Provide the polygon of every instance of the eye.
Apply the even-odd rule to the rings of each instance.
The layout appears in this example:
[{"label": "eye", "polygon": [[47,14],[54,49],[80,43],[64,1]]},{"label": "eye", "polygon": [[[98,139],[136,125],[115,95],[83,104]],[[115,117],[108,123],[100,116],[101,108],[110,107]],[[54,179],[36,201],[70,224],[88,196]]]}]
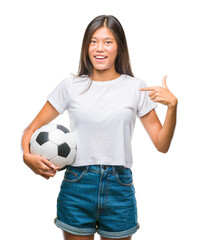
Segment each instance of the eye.
[{"label": "eye", "polygon": [[110,41],[106,41],[106,44],[109,45],[113,42]]},{"label": "eye", "polygon": [[97,42],[94,40],[89,41],[93,44],[95,44]]}]

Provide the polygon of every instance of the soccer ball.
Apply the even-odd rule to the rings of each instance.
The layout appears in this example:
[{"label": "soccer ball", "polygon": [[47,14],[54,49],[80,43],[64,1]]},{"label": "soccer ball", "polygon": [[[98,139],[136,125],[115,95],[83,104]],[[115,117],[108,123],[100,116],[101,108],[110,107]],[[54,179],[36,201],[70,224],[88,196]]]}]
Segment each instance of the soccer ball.
[{"label": "soccer ball", "polygon": [[73,134],[65,127],[61,125],[53,124],[47,124],[35,131],[30,140],[30,152],[33,154],[41,155],[49,160],[56,166],[61,167],[59,171],[64,169],[68,166],[66,165],[71,165],[75,159],[77,148],[76,140]]}]

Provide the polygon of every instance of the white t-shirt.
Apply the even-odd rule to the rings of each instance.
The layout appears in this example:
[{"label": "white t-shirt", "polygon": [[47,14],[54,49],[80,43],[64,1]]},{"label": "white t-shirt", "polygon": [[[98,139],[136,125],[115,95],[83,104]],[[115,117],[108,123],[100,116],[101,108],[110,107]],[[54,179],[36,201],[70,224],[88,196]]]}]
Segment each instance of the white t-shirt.
[{"label": "white t-shirt", "polygon": [[[72,166],[96,165],[123,165],[124,167],[131,168],[133,160],[132,155],[132,145],[131,143],[133,131],[135,124],[136,117],[142,117],[157,106],[148,96],[148,92],[143,91],[139,91],[139,88],[146,87],[145,81],[123,74],[116,79],[107,81],[93,81],[87,76],[75,77],[67,78],[60,82],[56,88],[48,95],[47,99],[61,115],[66,110],[68,110],[70,120],[70,129],[77,141],[77,152],[75,160],[72,164]],[[89,89],[85,93],[81,94],[87,88],[90,83],[92,81],[92,83]]]}]

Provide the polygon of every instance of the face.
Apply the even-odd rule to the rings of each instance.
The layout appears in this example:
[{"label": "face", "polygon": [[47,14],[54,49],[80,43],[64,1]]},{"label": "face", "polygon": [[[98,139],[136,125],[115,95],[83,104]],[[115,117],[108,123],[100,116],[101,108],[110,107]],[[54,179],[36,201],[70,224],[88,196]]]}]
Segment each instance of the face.
[{"label": "face", "polygon": [[116,72],[115,71],[115,62],[117,55],[117,43],[115,38],[112,32],[106,27],[101,27],[94,32],[92,36],[88,51],[88,54],[91,62],[93,66],[93,71],[101,71],[108,70]]}]

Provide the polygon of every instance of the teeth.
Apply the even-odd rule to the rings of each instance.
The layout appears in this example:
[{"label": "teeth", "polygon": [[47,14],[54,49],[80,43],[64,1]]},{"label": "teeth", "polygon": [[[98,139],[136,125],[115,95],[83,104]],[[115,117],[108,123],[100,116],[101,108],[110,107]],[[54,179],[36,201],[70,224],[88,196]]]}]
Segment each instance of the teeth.
[{"label": "teeth", "polygon": [[106,57],[99,56],[95,56],[95,58],[100,59],[104,59]]}]

